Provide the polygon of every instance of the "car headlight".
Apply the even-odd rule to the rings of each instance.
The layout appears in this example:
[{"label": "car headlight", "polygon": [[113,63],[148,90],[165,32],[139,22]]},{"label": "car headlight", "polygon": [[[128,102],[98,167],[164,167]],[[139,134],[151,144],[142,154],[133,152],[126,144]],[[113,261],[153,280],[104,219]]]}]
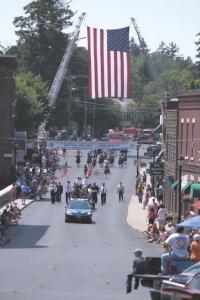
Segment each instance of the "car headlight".
[{"label": "car headlight", "polygon": [[90,210],[89,212],[88,210],[87,215],[91,215],[92,214]]},{"label": "car headlight", "polygon": [[69,210],[67,210],[66,213],[68,215],[72,215],[73,213]]}]

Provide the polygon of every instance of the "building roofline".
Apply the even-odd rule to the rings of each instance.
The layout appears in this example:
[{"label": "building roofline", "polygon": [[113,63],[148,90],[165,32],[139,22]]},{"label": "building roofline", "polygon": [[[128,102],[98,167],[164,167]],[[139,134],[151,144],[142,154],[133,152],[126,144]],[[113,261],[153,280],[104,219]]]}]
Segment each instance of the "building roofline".
[{"label": "building roofline", "polygon": [[191,90],[185,90],[177,92],[177,97],[180,98],[192,97],[196,96],[200,96],[200,89],[193,89]]}]

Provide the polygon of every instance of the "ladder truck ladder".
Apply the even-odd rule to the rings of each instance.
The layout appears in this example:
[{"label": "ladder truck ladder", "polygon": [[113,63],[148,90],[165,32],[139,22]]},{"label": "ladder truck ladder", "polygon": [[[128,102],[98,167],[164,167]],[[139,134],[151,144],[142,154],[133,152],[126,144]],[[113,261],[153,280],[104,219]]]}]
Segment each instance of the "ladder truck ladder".
[{"label": "ladder truck ladder", "polygon": [[153,77],[154,83],[157,91],[160,97],[161,102],[164,100],[163,95],[164,97],[163,92],[161,88],[160,81],[158,77],[157,73],[154,67],[147,49],[146,44],[143,37],[142,37],[136,22],[134,18],[131,18],[131,20],[135,29],[137,36],[144,54],[149,67],[151,73]]},{"label": "ladder truck ladder", "polygon": [[154,82],[156,89],[156,90],[160,97],[160,104],[162,116],[162,146],[163,150],[165,148],[163,136],[164,131],[163,122],[164,114],[163,103],[165,99],[165,96],[163,91],[161,88],[160,80],[153,64],[150,57],[147,46],[144,39],[141,34],[136,22],[134,18],[131,18],[131,20],[135,29],[137,36],[144,54],[148,65],[151,73],[153,77]]},{"label": "ladder truck ladder", "polygon": [[[71,38],[67,46],[61,62],[58,69],[56,74],[49,92],[50,102],[50,109],[51,107],[52,109],[56,102],[59,93],[66,75],[68,66],[74,50],[75,48],[75,44],[78,39],[81,25],[85,17],[86,13],[82,13],[78,20],[77,24],[76,24],[72,39]],[[45,131],[45,129],[48,119],[51,113],[52,112],[48,113],[46,117],[42,123],[39,128]]]}]

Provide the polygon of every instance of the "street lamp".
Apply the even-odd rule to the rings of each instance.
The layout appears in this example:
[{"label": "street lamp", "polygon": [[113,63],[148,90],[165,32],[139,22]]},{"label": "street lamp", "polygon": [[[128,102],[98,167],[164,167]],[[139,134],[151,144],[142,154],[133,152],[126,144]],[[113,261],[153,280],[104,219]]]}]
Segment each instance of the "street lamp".
[{"label": "street lamp", "polygon": [[137,178],[139,175],[139,154],[140,144],[137,143],[136,147],[137,153]]},{"label": "street lamp", "polygon": [[184,162],[184,157],[181,156],[181,157],[177,159],[179,170],[179,174],[178,189],[178,223],[182,222],[181,221],[182,207],[182,202],[181,195],[182,197],[181,191],[182,175],[182,169]]}]

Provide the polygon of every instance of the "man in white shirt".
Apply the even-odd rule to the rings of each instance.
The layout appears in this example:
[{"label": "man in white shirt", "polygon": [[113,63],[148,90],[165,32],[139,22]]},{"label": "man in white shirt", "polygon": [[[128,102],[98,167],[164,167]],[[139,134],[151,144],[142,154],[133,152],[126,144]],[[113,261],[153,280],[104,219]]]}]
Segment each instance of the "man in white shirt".
[{"label": "man in white shirt", "polygon": [[55,198],[57,190],[57,186],[55,182],[53,181],[50,185],[50,189],[51,199],[51,203],[54,204],[55,202]]},{"label": "man in white shirt", "polygon": [[84,186],[88,186],[91,182],[88,176],[85,176],[82,180],[82,185]]},{"label": "man in white shirt", "polygon": [[171,259],[176,258],[183,259],[187,259],[188,255],[189,255],[188,250],[188,249],[190,245],[190,240],[188,235],[184,233],[184,227],[180,226],[181,227],[177,227],[177,232],[173,234],[170,235],[167,239],[164,244],[164,247],[169,248],[169,252],[163,254],[161,258],[161,270],[163,274],[164,274],[168,273],[167,266],[169,262],[170,264]]},{"label": "man in white shirt", "polygon": [[158,211],[157,215],[159,227],[160,228],[164,226],[165,226],[166,216],[166,210],[164,206],[165,205],[161,205]]},{"label": "man in white shirt", "polygon": [[100,188],[101,199],[101,203],[102,205],[106,204],[106,196],[108,192],[108,190],[106,186],[105,187],[105,183],[102,183],[102,186]]},{"label": "man in white shirt", "polygon": [[66,204],[68,204],[68,202],[71,196],[72,191],[72,187],[70,183],[70,182],[69,180],[65,186],[65,190]]},{"label": "man in white shirt", "polygon": [[122,201],[123,203],[123,197],[125,190],[123,185],[121,181],[120,183],[117,187],[117,193],[119,197],[119,202]]}]

